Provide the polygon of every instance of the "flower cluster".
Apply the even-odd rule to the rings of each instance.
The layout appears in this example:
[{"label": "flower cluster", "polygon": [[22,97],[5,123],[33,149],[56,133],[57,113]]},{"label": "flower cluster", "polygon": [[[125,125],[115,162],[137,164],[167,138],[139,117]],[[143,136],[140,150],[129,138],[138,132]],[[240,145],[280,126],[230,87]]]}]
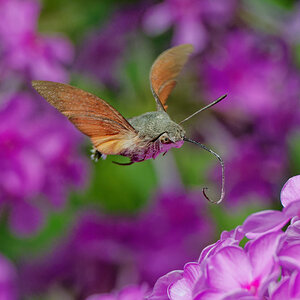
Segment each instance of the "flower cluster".
[{"label": "flower cluster", "polygon": [[[205,248],[201,253],[197,262],[186,263],[183,271],[173,271],[162,277],[157,281],[151,294],[146,298],[160,300],[171,299],[175,300],[226,299],[295,299],[300,297],[299,281],[300,275],[299,271],[300,251],[300,236],[299,232],[300,224],[299,214],[300,208],[300,174],[290,179],[283,188],[281,194],[281,202],[284,207],[282,211],[263,211],[250,215],[245,221],[243,225],[230,232],[223,232],[220,239],[215,243]],[[281,229],[291,219],[291,223],[284,233]],[[245,237],[249,238],[244,247],[239,246]]]},{"label": "flower cluster", "polygon": [[72,186],[79,187],[84,184],[85,172],[85,163],[75,150],[80,140],[79,136],[65,120],[51,111],[39,109],[29,94],[19,93],[9,99],[7,103],[0,112],[0,117],[2,121],[0,125],[0,210],[9,212],[9,222],[13,231],[20,235],[26,235],[35,232],[39,229],[43,222],[43,216],[49,208],[63,209],[66,198],[67,190]]},{"label": "flower cluster", "polygon": [[64,81],[68,79],[68,74],[64,66],[73,58],[73,48],[69,41],[62,37],[48,37],[40,35],[36,30],[40,7],[36,0],[0,0],[0,72],[1,116],[0,133],[0,205],[1,215],[6,214],[13,232],[19,235],[27,235],[36,232],[41,226],[44,220],[43,216],[52,208],[63,208],[70,187],[82,187],[87,172],[86,164],[78,154],[77,149],[81,137],[72,126],[50,107],[43,102],[29,86],[31,79]]}]

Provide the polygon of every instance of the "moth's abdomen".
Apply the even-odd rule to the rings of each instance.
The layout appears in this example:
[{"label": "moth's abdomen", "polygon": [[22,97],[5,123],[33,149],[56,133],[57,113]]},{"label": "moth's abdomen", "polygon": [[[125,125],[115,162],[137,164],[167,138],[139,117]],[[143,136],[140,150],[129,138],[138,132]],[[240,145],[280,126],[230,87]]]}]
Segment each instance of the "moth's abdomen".
[{"label": "moth's abdomen", "polygon": [[139,162],[153,158],[154,160],[160,153],[164,153],[166,152],[172,148],[179,148],[183,145],[183,141],[179,141],[176,143],[166,144],[162,144],[158,139],[157,141],[149,143],[145,145],[141,145],[141,146],[131,150],[121,153],[121,155],[125,156],[130,157],[132,162]]}]

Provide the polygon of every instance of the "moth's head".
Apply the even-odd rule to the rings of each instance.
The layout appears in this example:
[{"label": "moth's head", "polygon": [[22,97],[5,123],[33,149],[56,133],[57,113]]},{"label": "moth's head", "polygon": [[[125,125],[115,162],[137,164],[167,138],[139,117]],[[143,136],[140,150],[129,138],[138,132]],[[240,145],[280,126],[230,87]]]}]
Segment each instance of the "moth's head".
[{"label": "moth's head", "polygon": [[164,131],[158,138],[161,143],[165,145],[169,145],[173,147],[181,147],[183,143],[183,139],[185,135],[185,131],[184,130],[181,126],[170,120],[171,122],[168,123],[164,129]]}]

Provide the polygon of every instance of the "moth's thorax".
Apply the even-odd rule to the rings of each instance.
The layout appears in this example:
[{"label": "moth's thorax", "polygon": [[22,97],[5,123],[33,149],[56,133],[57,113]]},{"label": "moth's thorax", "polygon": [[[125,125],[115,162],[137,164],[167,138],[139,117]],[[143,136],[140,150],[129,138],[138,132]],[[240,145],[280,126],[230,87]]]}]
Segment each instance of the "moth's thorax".
[{"label": "moth's thorax", "polygon": [[184,129],[179,125],[170,119],[169,115],[163,111],[157,111],[153,112],[148,112],[142,115],[132,118],[128,120],[131,125],[138,131],[140,137],[149,140],[155,139],[164,133],[167,133],[170,139],[175,143],[179,141],[183,140],[185,133]]},{"label": "moth's thorax", "polygon": [[[140,143],[133,148],[129,149],[121,154],[130,157],[133,162],[137,162],[146,160],[152,158],[156,158],[160,153],[164,153],[173,148],[179,148],[184,144],[183,138],[185,133],[182,127],[176,123],[172,121],[166,112],[156,111],[158,112],[149,112],[144,114],[140,116],[135,117],[128,120],[130,123],[138,132]],[[164,143],[158,138],[164,134],[165,132],[170,140],[170,143]]]}]

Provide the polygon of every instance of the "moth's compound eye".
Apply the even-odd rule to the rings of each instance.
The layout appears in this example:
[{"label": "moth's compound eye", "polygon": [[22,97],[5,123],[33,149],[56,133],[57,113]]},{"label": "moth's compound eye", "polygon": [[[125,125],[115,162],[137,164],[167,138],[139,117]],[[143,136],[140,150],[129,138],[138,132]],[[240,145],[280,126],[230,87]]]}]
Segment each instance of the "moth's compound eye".
[{"label": "moth's compound eye", "polygon": [[160,142],[164,144],[168,144],[172,143],[172,142],[166,133],[165,133],[161,135],[159,139],[160,139]]}]

